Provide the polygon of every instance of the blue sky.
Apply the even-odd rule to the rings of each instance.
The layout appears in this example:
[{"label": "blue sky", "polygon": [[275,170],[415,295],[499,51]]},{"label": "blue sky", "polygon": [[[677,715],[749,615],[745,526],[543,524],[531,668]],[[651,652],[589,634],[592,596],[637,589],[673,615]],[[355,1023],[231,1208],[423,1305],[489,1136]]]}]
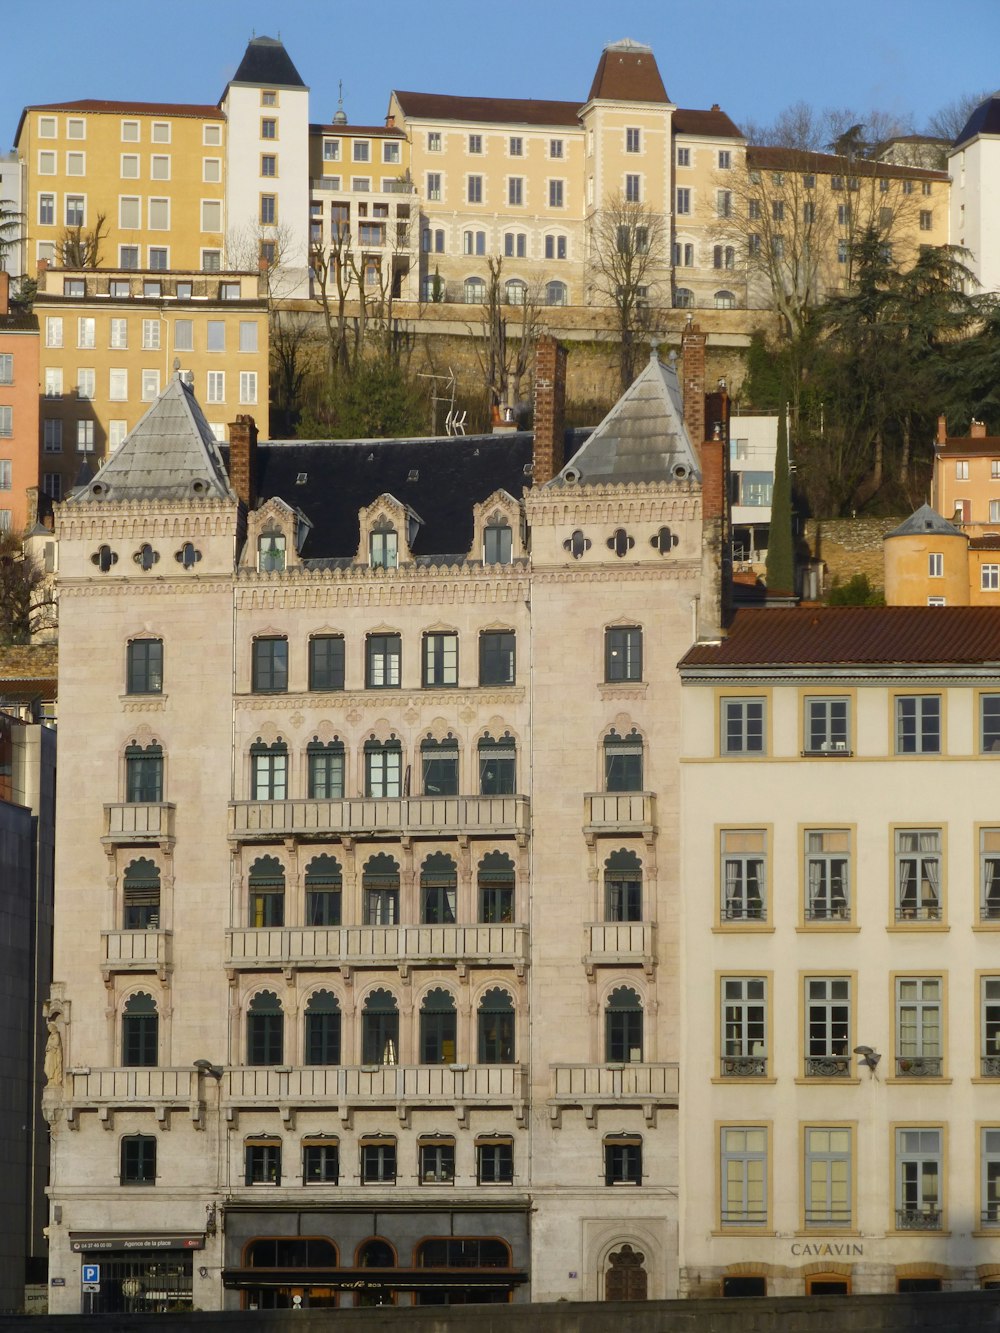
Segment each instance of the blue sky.
[{"label": "blue sky", "polygon": [[486,4],[458,0],[286,0],[279,5],[240,0],[3,0],[0,24],[0,141],[9,149],[23,105],[88,97],[213,103],[218,100],[252,33],[280,36],[312,92],[310,113],[315,121],[328,121],[336,109],[338,80],[343,79],[345,110],[355,124],[381,123],[391,88],[497,96],[584,99],[603,44],[628,36],[653,46],[670,98],[681,106],[706,107],[717,101],[739,123],[746,118],[765,123],[794,101],[913,114],[919,128],[935,110],[963,93],[1000,87],[1000,0],[761,0],[509,0]]}]

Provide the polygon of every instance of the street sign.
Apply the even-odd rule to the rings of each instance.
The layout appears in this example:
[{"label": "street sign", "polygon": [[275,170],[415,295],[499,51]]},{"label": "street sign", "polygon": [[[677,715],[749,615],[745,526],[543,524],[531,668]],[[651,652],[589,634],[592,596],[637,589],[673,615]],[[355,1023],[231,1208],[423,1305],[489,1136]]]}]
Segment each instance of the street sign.
[{"label": "street sign", "polygon": [[82,1264],[82,1282],[86,1284],[100,1283],[100,1265],[96,1264]]}]

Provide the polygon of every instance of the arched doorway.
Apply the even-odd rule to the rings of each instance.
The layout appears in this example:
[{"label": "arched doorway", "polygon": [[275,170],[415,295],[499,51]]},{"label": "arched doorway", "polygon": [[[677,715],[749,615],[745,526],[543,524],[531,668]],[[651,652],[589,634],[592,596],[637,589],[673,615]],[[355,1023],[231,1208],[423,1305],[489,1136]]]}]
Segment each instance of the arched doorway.
[{"label": "arched doorway", "polygon": [[605,1301],[635,1301],[646,1300],[648,1296],[648,1274],[644,1266],[644,1253],[634,1250],[627,1242],[618,1250],[609,1254],[608,1267],[605,1274]]}]

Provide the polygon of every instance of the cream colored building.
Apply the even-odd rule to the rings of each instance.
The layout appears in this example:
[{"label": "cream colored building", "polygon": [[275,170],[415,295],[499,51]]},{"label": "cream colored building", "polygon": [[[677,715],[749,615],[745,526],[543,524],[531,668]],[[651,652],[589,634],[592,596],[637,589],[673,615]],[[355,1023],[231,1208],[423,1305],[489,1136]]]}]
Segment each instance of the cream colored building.
[{"label": "cream colored building", "polygon": [[739,611],[725,639],[697,644],[681,662],[683,844],[681,1190],[680,1290],[686,1295],[862,1293],[982,1287],[998,1280],[997,1230],[1000,1225],[1000,1130],[996,1092],[1000,980],[994,937],[1000,917],[1000,847],[992,768],[1000,743],[1000,616],[991,608],[819,608]]},{"label": "cream colored building", "polygon": [[[678,659],[690,641],[698,598],[705,624],[718,624],[719,590],[704,575],[703,530],[719,535],[722,443],[691,449],[675,368],[652,361],[617,408],[563,467],[563,356],[551,338],[540,349],[535,437],[514,433],[465,439],[260,445],[248,415],[231,424],[227,469],[197,396],[176,376],[92,482],[59,507],[62,790],[81,793],[59,808],[53,1015],[61,1058],[45,1094],[55,1147],[50,1238],[53,1309],[78,1309],[82,1262],[102,1265],[94,1311],[350,1304],[667,1297],[677,1289],[678,911]],[[694,333],[686,379],[702,374],[705,338]],[[697,439],[705,414],[692,395],[688,415]],[[112,684],[94,692],[95,659]]]},{"label": "cream colored building", "polygon": [[126,269],[42,269],[34,308],[39,330],[38,417],[41,455],[39,472],[42,492],[55,501],[66,497],[84,468],[90,476],[105,458],[114,452],[154,402],[179,364],[192,380],[218,440],[225,439],[226,423],[241,412],[265,412],[268,399],[268,303],[258,295],[257,274],[198,271],[138,274]]}]

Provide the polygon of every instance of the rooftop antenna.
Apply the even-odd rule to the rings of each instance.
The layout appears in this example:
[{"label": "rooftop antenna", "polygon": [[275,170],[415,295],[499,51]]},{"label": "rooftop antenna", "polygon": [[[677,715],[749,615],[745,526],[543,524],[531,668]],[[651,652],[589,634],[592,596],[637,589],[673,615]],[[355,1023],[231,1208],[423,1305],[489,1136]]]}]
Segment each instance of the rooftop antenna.
[{"label": "rooftop antenna", "polygon": [[338,80],[338,108],[334,118],[334,124],[347,124],[347,117],[343,107],[343,85],[342,80]]}]

